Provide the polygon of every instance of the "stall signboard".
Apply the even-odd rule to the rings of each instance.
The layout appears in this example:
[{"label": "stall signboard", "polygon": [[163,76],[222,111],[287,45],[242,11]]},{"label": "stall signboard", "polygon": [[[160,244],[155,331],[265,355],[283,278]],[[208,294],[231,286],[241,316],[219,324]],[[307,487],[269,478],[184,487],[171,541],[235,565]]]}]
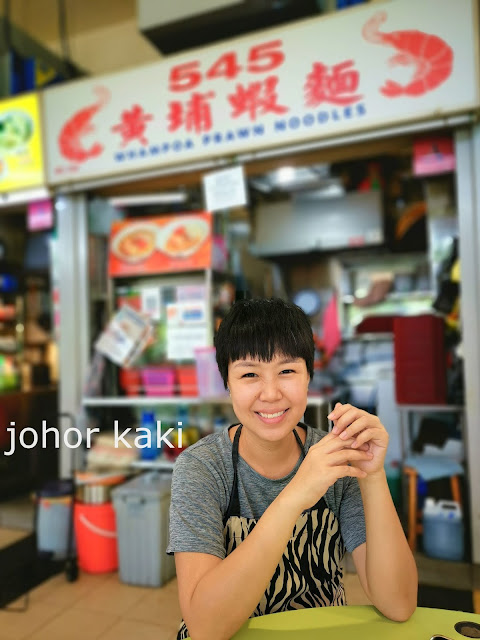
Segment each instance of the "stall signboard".
[{"label": "stall signboard", "polygon": [[31,93],[0,101],[0,193],[40,186],[44,184],[44,172],[41,127],[38,95]]},{"label": "stall signboard", "polygon": [[109,275],[113,277],[128,276],[197,270],[210,267],[212,258],[212,226],[210,213],[202,213],[171,215],[113,222],[111,230],[109,248]]},{"label": "stall signboard", "polygon": [[476,110],[480,104],[477,59],[478,26],[475,0],[406,0],[371,4],[302,21],[178,55],[131,70],[62,85],[44,92],[48,153],[48,176],[50,185],[146,170],[263,149],[431,119]]}]

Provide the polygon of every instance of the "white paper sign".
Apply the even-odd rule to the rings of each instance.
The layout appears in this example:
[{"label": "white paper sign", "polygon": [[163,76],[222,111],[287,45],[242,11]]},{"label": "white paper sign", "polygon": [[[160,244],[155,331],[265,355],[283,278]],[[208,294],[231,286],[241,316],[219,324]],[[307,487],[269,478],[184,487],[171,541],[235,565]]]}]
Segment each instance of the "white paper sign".
[{"label": "white paper sign", "polygon": [[167,358],[170,360],[194,360],[194,349],[201,347],[206,347],[209,343],[209,339],[206,312],[206,305],[204,300],[168,304],[166,308],[167,322],[167,332],[166,336],[167,344]]},{"label": "white paper sign", "polygon": [[205,201],[205,209],[211,212],[238,206],[243,206],[247,204],[247,192],[243,167],[239,166],[212,172],[203,176],[203,185]]},{"label": "white paper sign", "polygon": [[170,360],[194,360],[194,349],[204,347],[208,344],[208,334],[206,325],[199,326],[167,327],[167,358]]}]

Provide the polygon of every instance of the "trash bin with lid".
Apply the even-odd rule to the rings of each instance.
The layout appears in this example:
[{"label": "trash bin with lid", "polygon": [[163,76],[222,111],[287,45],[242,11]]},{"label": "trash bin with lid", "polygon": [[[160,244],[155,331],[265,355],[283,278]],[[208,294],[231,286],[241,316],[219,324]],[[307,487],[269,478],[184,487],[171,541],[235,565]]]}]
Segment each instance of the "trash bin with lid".
[{"label": "trash bin with lid", "polygon": [[168,538],[171,485],[171,473],[148,472],[112,490],[113,503],[116,515],[119,557],[119,576],[121,581],[129,584],[155,587],[162,586],[175,575],[174,557],[166,555]]},{"label": "trash bin with lid", "polygon": [[72,481],[68,479],[47,482],[36,494],[37,502],[37,549],[40,554],[50,554],[56,559],[63,559],[67,557],[74,543],[72,539],[72,519],[73,497],[74,490]]}]

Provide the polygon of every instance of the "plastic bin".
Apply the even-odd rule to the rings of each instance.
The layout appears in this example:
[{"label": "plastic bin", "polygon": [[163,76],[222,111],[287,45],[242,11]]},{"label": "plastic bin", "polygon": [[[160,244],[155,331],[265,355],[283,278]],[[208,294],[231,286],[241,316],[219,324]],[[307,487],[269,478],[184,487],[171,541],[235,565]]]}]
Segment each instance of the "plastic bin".
[{"label": "plastic bin", "polygon": [[197,380],[199,396],[205,398],[227,395],[216,361],[216,351],[214,347],[197,348],[194,351],[196,362]]},{"label": "plastic bin", "polygon": [[119,564],[119,576],[121,581],[128,584],[157,587],[163,585],[175,575],[175,565],[173,556],[166,555],[168,537],[171,484],[171,473],[148,472],[113,490],[112,495],[118,526]]},{"label": "plastic bin", "polygon": [[146,396],[173,396],[175,391],[175,369],[172,367],[147,367],[142,370],[141,375],[145,391]]},{"label": "plastic bin", "polygon": [[198,396],[197,374],[195,365],[179,365],[177,368],[177,377],[179,392],[180,396]]},{"label": "plastic bin", "polygon": [[461,506],[456,502],[441,500],[437,502],[431,498],[426,498],[423,514],[423,547],[426,555],[436,558],[453,561],[462,561],[464,557],[464,529]]},{"label": "plastic bin", "polygon": [[447,399],[446,357],[444,343],[444,318],[432,315],[396,317],[393,324],[394,330],[395,372],[396,399],[398,404],[445,404]]},{"label": "plastic bin", "polygon": [[37,548],[40,553],[52,554],[55,559],[62,559],[67,557],[69,550],[69,543],[71,534],[73,495],[73,483],[69,480],[61,480],[47,483],[37,494]]},{"label": "plastic bin", "polygon": [[135,396],[139,395],[142,390],[141,372],[137,369],[131,368],[121,368],[119,372],[119,383],[121,387],[126,393],[129,396]]},{"label": "plastic bin", "polygon": [[90,573],[103,573],[115,571],[118,567],[118,555],[115,513],[111,502],[99,505],[76,502],[74,510],[75,530],[77,545],[78,565],[83,570]]}]

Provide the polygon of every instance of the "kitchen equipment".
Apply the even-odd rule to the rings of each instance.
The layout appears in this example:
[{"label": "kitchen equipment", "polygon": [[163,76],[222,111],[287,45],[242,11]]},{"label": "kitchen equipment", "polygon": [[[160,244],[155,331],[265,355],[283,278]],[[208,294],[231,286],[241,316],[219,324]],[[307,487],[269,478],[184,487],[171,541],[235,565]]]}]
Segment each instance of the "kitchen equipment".
[{"label": "kitchen equipment", "polygon": [[110,501],[112,488],[125,481],[125,476],[117,473],[103,474],[99,474],[88,472],[77,472],[75,475],[76,489],[75,493],[77,501],[87,504],[102,504]]}]

